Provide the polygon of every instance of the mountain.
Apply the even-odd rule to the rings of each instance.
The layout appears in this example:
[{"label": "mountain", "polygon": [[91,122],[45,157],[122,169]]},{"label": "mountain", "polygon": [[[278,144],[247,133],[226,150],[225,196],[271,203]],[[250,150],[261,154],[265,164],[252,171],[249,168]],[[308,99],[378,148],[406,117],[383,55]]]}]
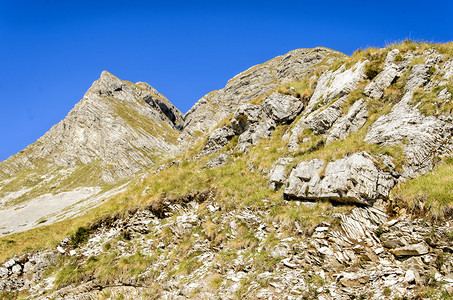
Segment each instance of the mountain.
[{"label": "mountain", "polygon": [[[83,97],[62,121],[51,128],[46,134],[23,150],[0,164],[0,206],[9,209],[0,213],[3,220],[0,224],[4,232],[13,232],[30,228],[45,220],[51,222],[47,216],[60,212],[64,208],[108,190],[117,183],[148,169],[162,157],[170,156],[177,151],[177,139],[183,123],[183,115],[167,99],[148,84],[143,82],[133,83],[121,80],[104,70],[99,79],[94,82]],[[20,217],[22,212],[28,217]],[[39,208],[45,206],[44,210]]]},{"label": "mountain", "polygon": [[[99,136],[82,112],[98,107],[84,98],[76,107],[87,105],[56,126],[35,144],[5,162],[4,180],[51,169],[53,173],[75,172],[70,163],[83,167],[95,163],[100,180],[111,182],[92,202],[95,209],[72,208],[73,218],[45,220],[46,226],[0,238],[0,289],[5,297],[73,299],[121,298],[138,299],[357,299],[447,299],[453,296],[452,159],[453,133],[453,45],[420,43],[405,41],[380,49],[357,50],[351,57],[326,48],[298,49],[254,67],[232,78],[223,89],[207,94],[184,116],[152,88],[142,83],[130,84],[104,72],[85,96],[102,103],[103,111],[109,111],[115,124],[128,124],[129,128],[123,135],[113,125],[108,140],[122,140],[119,153],[111,149],[97,152],[76,146],[81,141],[91,149],[101,149]],[[143,162],[123,176],[122,171],[106,177],[100,176],[113,158],[120,157],[117,171],[130,162],[123,157],[143,157]],[[88,186],[78,177],[70,182],[78,182],[38,203],[47,203],[61,195]],[[154,139],[167,142],[156,143],[148,165],[138,141],[153,143]],[[90,133],[91,138],[78,139],[74,130],[65,131],[65,120]],[[59,149],[57,137],[68,137],[61,150],[54,150],[51,156],[40,149]],[[38,164],[36,157],[46,157],[45,164]],[[154,102],[141,94],[142,86]],[[25,208],[16,207],[16,216]]]},{"label": "mountain", "polygon": [[201,98],[186,114],[184,120],[183,139],[186,140],[196,139],[212,131],[220,121],[233,114],[239,106],[269,94],[277,88],[286,83],[303,78],[327,68],[336,60],[344,60],[348,57],[340,52],[321,47],[312,49],[298,49],[291,51],[284,55],[276,57],[260,65],[254,66],[230,79],[224,88],[220,90],[213,91]]}]

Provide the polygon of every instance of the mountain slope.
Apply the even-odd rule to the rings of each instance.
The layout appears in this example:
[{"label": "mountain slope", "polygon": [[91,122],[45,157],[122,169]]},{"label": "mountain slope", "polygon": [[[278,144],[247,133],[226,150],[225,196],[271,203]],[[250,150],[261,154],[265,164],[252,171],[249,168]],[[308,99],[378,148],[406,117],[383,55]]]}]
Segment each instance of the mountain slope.
[{"label": "mountain slope", "polygon": [[[109,73],[104,71],[88,90],[84,96],[61,122],[52,127],[44,136],[17,154],[0,163],[0,190],[0,205],[4,207],[17,205],[6,212],[2,210],[0,214],[7,215],[0,223],[0,227],[6,232],[26,229],[34,223],[50,219],[44,215],[51,215],[82,200],[87,200],[102,191],[114,186],[118,182],[149,168],[157,161],[177,151],[176,142],[183,120],[183,115],[167,99],[148,84],[140,82],[135,84],[121,80]],[[6,219],[21,220],[22,229],[16,226],[12,229]],[[35,205],[47,206],[47,210],[31,209]],[[41,211],[40,215],[33,213]]]},{"label": "mountain slope", "polygon": [[230,79],[223,89],[211,92],[203,97],[186,113],[182,138],[185,141],[189,142],[193,139],[197,139],[213,130],[219,122],[234,113],[239,106],[266,95],[270,93],[282,85],[317,73],[328,68],[335,60],[344,60],[348,57],[344,54],[327,48],[319,47],[311,49],[298,49],[291,51],[284,55],[276,57],[262,64],[256,65]]},{"label": "mountain slope", "polygon": [[[219,299],[353,299],[420,298],[447,299],[453,296],[452,181],[452,138],[453,45],[416,43],[407,41],[381,49],[359,50],[350,57],[340,56],[304,75],[291,77],[270,89],[257,83],[246,93],[257,93],[242,102],[234,101],[242,88],[230,90],[224,98],[232,101],[201,102],[186,117],[186,126],[179,140],[184,147],[198,139],[194,147],[164,164],[153,167],[147,175],[132,181],[124,192],[82,216],[36,230],[0,239],[1,256],[10,258],[0,268],[0,288],[8,297],[19,291],[32,298],[124,298]],[[203,113],[200,107],[212,107],[218,103],[216,118]],[[252,76],[259,78],[268,71],[266,63],[250,70],[263,70]],[[44,250],[17,255],[30,249],[45,246]],[[40,242],[28,241],[31,235]]]}]

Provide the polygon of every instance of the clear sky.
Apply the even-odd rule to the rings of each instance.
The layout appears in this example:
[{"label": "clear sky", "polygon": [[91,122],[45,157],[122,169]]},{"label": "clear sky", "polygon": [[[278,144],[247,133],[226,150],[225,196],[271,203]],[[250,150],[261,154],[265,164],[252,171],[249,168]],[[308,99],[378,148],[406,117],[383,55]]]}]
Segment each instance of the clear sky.
[{"label": "clear sky", "polygon": [[228,79],[248,68],[294,49],[324,46],[350,55],[357,49],[371,46],[382,47],[390,43],[408,38],[437,42],[451,41],[453,32],[452,24],[453,6],[452,1],[299,1],[215,1],[131,1],[0,0],[0,160],[4,160],[35,141],[64,117],[105,69],[120,78],[134,82],[145,80],[168,98],[184,113],[201,97],[212,90],[223,88]]}]

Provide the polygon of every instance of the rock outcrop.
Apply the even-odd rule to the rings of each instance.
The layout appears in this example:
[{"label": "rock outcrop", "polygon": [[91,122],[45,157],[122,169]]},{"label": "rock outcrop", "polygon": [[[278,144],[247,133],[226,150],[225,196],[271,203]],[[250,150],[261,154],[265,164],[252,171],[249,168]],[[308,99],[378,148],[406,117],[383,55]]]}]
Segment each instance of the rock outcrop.
[{"label": "rock outcrop", "polygon": [[299,137],[306,128],[313,130],[318,134],[322,134],[329,130],[332,126],[342,114],[342,106],[347,99],[348,94],[357,87],[358,83],[365,79],[364,69],[368,61],[357,62],[353,67],[346,69],[343,64],[337,71],[327,71],[322,74],[319,79],[315,90],[302,116],[287,135],[288,145],[290,149],[295,150],[298,146],[299,142]]},{"label": "rock outcrop", "polygon": [[400,76],[401,67],[395,63],[395,57],[401,52],[397,49],[388,52],[385,62],[383,70],[381,71],[371,83],[367,85],[364,91],[365,95],[375,99],[378,99],[382,97],[386,88],[390,86],[397,76]]},{"label": "rock outcrop", "polygon": [[380,170],[376,167],[372,157],[368,154],[364,152],[354,154],[348,157],[331,162],[326,162],[319,159],[299,163],[292,171],[288,179],[288,186],[283,192],[285,197],[290,199],[313,200],[328,200],[345,203],[355,203],[364,205],[368,205],[378,199],[386,199],[390,191],[396,183],[396,179],[390,173]]},{"label": "rock outcrop", "polygon": [[335,140],[340,140],[344,139],[352,133],[357,131],[364,125],[367,120],[368,115],[368,111],[366,107],[364,99],[359,99],[350,107],[347,114],[335,120],[334,124],[331,128],[326,139],[327,144]]},{"label": "rock outcrop", "polygon": [[207,142],[203,150],[198,156],[212,153],[224,147],[234,136],[238,136],[238,140],[236,148],[239,151],[246,151],[247,148],[258,143],[261,139],[270,137],[271,133],[278,125],[291,123],[303,109],[303,103],[297,98],[290,95],[283,95],[278,93],[274,93],[264,99],[262,104],[258,105],[254,104],[246,104],[239,107],[236,111],[230,125],[225,126],[215,129],[208,137]]},{"label": "rock outcrop", "polygon": [[405,86],[405,93],[401,100],[395,105],[390,113],[382,116],[374,123],[363,140],[369,143],[375,143],[385,146],[399,144],[403,146],[407,162],[403,176],[411,178],[416,176],[417,174],[425,172],[433,167],[433,158],[437,155],[441,155],[450,152],[452,132],[452,118],[448,117],[438,118],[434,116],[429,116],[423,115],[418,111],[417,107],[411,104],[415,90],[428,82],[430,66],[418,64],[413,66],[411,70]]},{"label": "rock outcrop", "polygon": [[300,49],[294,50],[286,54],[275,58],[267,62],[253,67],[237,75],[230,80],[223,89],[211,92],[202,98],[186,113],[183,134],[181,138],[183,144],[194,138],[199,133],[208,134],[215,128],[219,121],[228,117],[232,114],[242,105],[246,104],[252,100],[263,96],[272,91],[284,83],[291,82],[309,75],[315,71],[321,70],[331,63],[338,59],[346,59],[347,56],[339,52],[325,48],[319,47],[312,49]]},{"label": "rock outcrop", "polygon": [[[453,143],[452,92],[453,65],[450,53],[442,54],[432,45],[403,45],[360,51],[345,62],[346,55],[324,48],[299,49],[252,68],[232,78],[223,89],[207,94],[183,117],[171,103],[146,83],[131,84],[104,72],[70,114],[37,142],[3,164],[0,186],[31,181],[34,186],[44,187],[55,183],[52,176],[72,182],[71,174],[95,167],[91,173],[77,173],[81,179],[97,172],[104,181],[111,182],[149,168],[158,154],[164,156],[181,151],[182,155],[144,175],[126,190],[120,206],[131,205],[127,210],[101,217],[80,229],[84,234],[83,239],[72,234],[50,249],[10,257],[0,265],[0,291],[6,295],[20,291],[38,299],[119,297],[134,298],[151,296],[166,299],[229,299],[243,297],[258,299],[364,299],[450,297],[453,293],[453,268],[452,207],[446,191],[442,200],[428,198],[429,191],[406,200],[394,195],[395,186],[433,169],[442,160],[450,168]],[[48,173],[14,182],[15,168],[47,170],[37,163],[56,166]],[[30,187],[19,191],[5,192],[4,202],[28,194]],[[206,143],[185,152],[186,147],[205,137]],[[271,141],[260,142],[274,134]],[[10,211],[26,208],[17,206]]]}]

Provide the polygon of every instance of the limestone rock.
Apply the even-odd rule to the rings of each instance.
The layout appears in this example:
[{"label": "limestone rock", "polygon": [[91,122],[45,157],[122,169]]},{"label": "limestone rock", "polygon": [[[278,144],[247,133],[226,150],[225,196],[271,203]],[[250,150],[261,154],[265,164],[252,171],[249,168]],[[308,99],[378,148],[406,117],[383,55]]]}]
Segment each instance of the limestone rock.
[{"label": "limestone rock", "polygon": [[451,125],[433,116],[424,116],[415,108],[403,104],[401,105],[396,105],[393,110],[389,114],[382,116],[374,123],[363,140],[369,143],[376,143],[385,146],[399,144],[403,146],[408,165],[404,167],[404,177],[413,177],[417,174],[432,168],[432,160],[435,155],[441,154],[448,150],[448,145],[450,142],[450,137]]},{"label": "limestone rock", "polygon": [[322,160],[316,159],[306,162],[299,163],[291,173],[288,182],[288,186],[284,191],[285,197],[290,198],[313,200],[329,199],[330,200],[347,203],[370,204],[379,198],[387,198],[390,190],[396,183],[395,178],[388,173],[380,170],[374,165],[372,157],[363,151],[362,153],[356,153],[350,156],[333,162],[327,163]]},{"label": "limestone rock", "polygon": [[413,256],[426,254],[429,252],[429,248],[427,244],[425,243],[421,243],[417,244],[413,244],[406,246],[394,249],[392,252],[395,256]]},{"label": "limestone rock", "polygon": [[98,162],[101,176],[103,181],[111,183],[131,175],[153,164],[153,157],[157,155],[166,155],[176,150],[175,143],[178,129],[182,124],[182,114],[162,95],[145,83],[132,84],[121,80],[104,70],[99,79],[94,82],[83,98],[69,113],[61,122],[54,126],[42,137],[36,142],[1,164],[6,169],[33,169],[35,163],[41,165],[43,160],[46,165],[66,168]]},{"label": "limestone rock", "polygon": [[228,142],[235,134],[234,130],[229,126],[224,126],[222,127],[217,129],[212,132],[208,137],[207,142],[201,154],[202,155],[208,154],[214,152],[219,149],[220,149],[225,146]]},{"label": "limestone rock", "polygon": [[16,264],[16,261],[14,259],[10,259],[6,261],[3,265],[3,267],[8,268],[10,268]]},{"label": "limestone rock", "polygon": [[204,167],[207,168],[213,168],[218,167],[226,163],[229,157],[229,156],[225,154],[222,154],[218,156],[209,161]]},{"label": "limestone rock", "polygon": [[261,105],[251,104],[245,104],[239,107],[236,111],[230,125],[219,128],[213,131],[209,136],[206,144],[199,156],[212,153],[224,147],[231,138],[236,135],[238,136],[238,144],[236,149],[240,151],[245,151],[249,146],[254,145],[262,139],[269,137],[277,125],[292,122],[303,108],[303,104],[298,98],[288,95],[283,95],[278,93],[274,93],[266,97]]},{"label": "limestone rock", "polygon": [[284,83],[293,81],[305,76],[315,70],[322,67],[322,63],[328,62],[332,62],[337,59],[345,59],[347,56],[339,52],[325,48],[319,47],[312,49],[298,49],[277,57],[265,63],[253,67],[237,75],[230,80],[223,89],[209,93],[203,97],[186,113],[183,133],[180,140],[182,144],[190,142],[190,140],[195,138],[196,132],[207,133],[213,130],[219,122],[235,112],[238,108],[254,99],[264,95]]},{"label": "limestone rock", "polygon": [[368,61],[359,62],[349,69],[345,69],[344,65],[335,71],[327,71],[322,74],[319,80],[315,90],[308,104],[308,109],[313,108],[316,104],[320,103],[323,105],[327,104],[333,99],[344,96],[354,89],[355,89],[358,83],[365,78],[364,69]]},{"label": "limestone rock", "polygon": [[394,49],[388,53],[383,69],[370,84],[367,85],[364,91],[365,95],[375,99],[381,98],[383,94],[385,89],[389,86],[395,78],[399,74],[400,68],[396,63],[394,63],[395,58],[399,53],[399,49]]},{"label": "limestone rock", "polygon": [[280,158],[273,164],[269,173],[269,177],[270,181],[269,185],[271,189],[277,190],[283,185],[286,180],[288,175],[287,172],[287,167],[292,163],[293,159],[289,157],[283,157],[281,158]]},{"label": "limestone rock", "polygon": [[273,93],[265,99],[262,105],[263,111],[268,117],[274,121],[279,124],[288,124],[292,122],[303,109],[303,103],[298,99],[292,96],[288,95],[284,95],[277,93]]},{"label": "limestone rock", "polygon": [[0,278],[3,278],[7,276],[9,272],[8,273],[8,269],[4,267],[0,267]]},{"label": "limestone rock", "polygon": [[450,61],[445,62],[443,66],[442,65],[443,78],[447,80],[448,80],[453,77],[453,60],[448,60]]},{"label": "limestone rock", "polygon": [[359,129],[364,125],[367,119],[368,113],[365,103],[364,99],[359,99],[351,106],[347,114],[339,118],[334,124],[328,134],[326,141],[327,144],[335,140],[339,139],[343,139],[352,133],[356,132]]},{"label": "limestone rock", "polygon": [[430,75],[429,74],[430,67],[429,65],[421,64],[417,64],[412,67],[410,76],[409,77],[405,86],[405,90],[408,91],[413,91],[427,82]]},{"label": "limestone rock", "polygon": [[337,100],[331,105],[324,109],[320,109],[320,112],[316,112],[307,117],[304,121],[303,127],[308,128],[315,134],[322,134],[328,131],[337,120],[342,113],[341,106],[347,99],[346,95]]},{"label": "limestone rock", "polygon": [[[365,79],[364,69],[368,61],[359,62],[349,69],[345,69],[344,65],[335,71],[327,71],[322,74],[319,79],[315,90],[302,116],[297,122],[288,134],[284,137],[288,142],[289,149],[293,151],[297,149],[299,142],[299,137],[303,130],[307,128],[313,129],[315,133],[320,134],[324,133],[329,130],[332,126],[342,114],[341,106],[347,98],[348,93],[356,88],[359,82]],[[328,104],[335,100],[331,105]]]}]

